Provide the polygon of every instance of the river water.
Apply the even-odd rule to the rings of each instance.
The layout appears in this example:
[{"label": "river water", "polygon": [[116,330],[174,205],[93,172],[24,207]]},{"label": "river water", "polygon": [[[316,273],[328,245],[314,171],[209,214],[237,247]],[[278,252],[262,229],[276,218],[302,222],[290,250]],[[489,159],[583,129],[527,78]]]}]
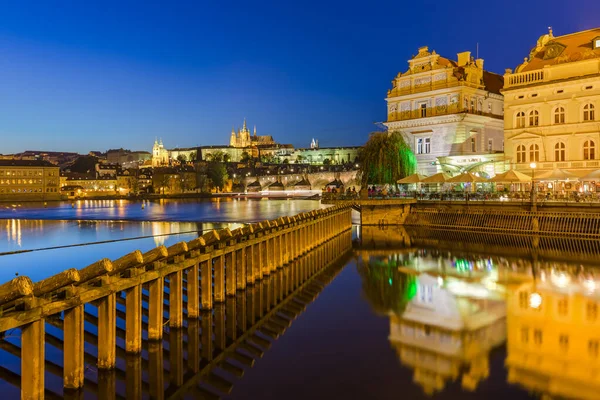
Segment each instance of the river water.
[{"label": "river water", "polygon": [[[352,250],[340,256],[338,262],[305,284],[310,293],[318,293],[278,339],[262,335],[264,355],[260,359],[242,350],[237,351],[256,359],[252,367],[231,359],[227,368],[220,363],[211,370],[212,382],[201,379],[182,392],[184,398],[279,399],[327,399],[336,398],[369,399],[460,399],[497,398],[525,399],[545,396],[594,399],[600,391],[598,342],[600,338],[598,257],[570,251],[579,247],[576,240],[540,247],[540,238],[515,237],[513,246],[506,246],[506,237],[478,235],[472,240],[456,232],[353,227]],[[288,201],[206,202],[161,202],[154,204],[103,202],[81,204],[82,211],[68,203],[50,207],[12,207],[0,213],[0,253],[130,238],[134,240],[35,251],[0,256],[0,281],[6,281],[18,273],[37,280],[69,267],[79,268],[103,257],[116,258],[136,248],[145,251],[155,246],[189,240],[208,229],[295,214],[321,206],[318,202],[292,200]],[[172,332],[157,351],[147,347],[138,360],[143,372],[141,386],[144,398],[157,397],[152,390],[154,377],[148,369],[159,352],[164,359],[166,395],[172,393],[191,377],[189,339],[198,332],[190,321],[181,339]],[[286,279],[274,275],[204,318],[215,318],[210,331],[200,333],[204,366],[220,352],[216,333],[228,330],[218,322],[239,318],[240,310],[254,310],[253,302],[267,293]],[[0,388],[7,398],[18,398],[18,389],[4,370],[19,373],[20,360],[4,345],[0,351]],[[111,376],[117,397],[130,398],[129,376],[136,362],[119,356],[116,374]],[[87,360],[85,398],[104,398],[99,389],[107,379],[96,371],[92,358]],[[49,371],[46,378],[49,394],[62,395],[62,381]],[[62,366],[62,353],[47,343],[47,361]],[[207,335],[215,342],[209,358],[205,354]],[[60,338],[62,333],[47,324],[49,334]],[[94,344],[87,343],[86,350],[95,355]],[[5,340],[18,346],[18,335]],[[227,346],[236,344],[227,332]],[[86,324],[86,331],[95,332],[95,326]],[[272,308],[282,314],[271,297]],[[260,324],[260,306],[255,317]]]}]

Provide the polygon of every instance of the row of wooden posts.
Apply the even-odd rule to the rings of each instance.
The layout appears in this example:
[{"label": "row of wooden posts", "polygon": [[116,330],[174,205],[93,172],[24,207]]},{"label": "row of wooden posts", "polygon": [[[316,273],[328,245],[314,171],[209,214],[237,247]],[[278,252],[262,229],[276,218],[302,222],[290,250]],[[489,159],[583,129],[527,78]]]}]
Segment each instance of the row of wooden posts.
[{"label": "row of wooden posts", "polygon": [[201,310],[211,310],[214,303],[221,303],[241,290],[321,244],[351,228],[351,208],[344,206],[337,206],[248,225],[232,231],[225,229],[209,232],[189,242],[180,242],[167,248],[160,246],[144,254],[137,250],[113,261],[103,259],[80,270],[70,269],[33,284],[29,278],[22,276],[0,286],[0,333],[16,328],[21,328],[21,365],[22,399],[40,399],[44,397],[45,319],[64,312],[64,388],[69,389],[80,389],[84,381],[84,306],[90,303],[98,309],[98,346],[97,365],[99,369],[113,369],[116,361],[117,293],[125,292],[126,324],[125,349],[127,353],[139,353],[142,349],[142,312],[143,290],[147,290],[148,316],[148,340],[161,340],[165,323],[164,302],[168,299],[168,326],[172,329],[183,327],[184,312],[188,318],[199,318]]}]

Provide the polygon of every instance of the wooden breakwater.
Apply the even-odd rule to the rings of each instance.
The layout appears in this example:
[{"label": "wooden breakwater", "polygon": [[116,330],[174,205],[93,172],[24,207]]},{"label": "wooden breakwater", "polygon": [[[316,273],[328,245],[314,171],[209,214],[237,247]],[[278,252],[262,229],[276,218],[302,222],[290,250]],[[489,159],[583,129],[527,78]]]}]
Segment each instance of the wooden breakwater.
[{"label": "wooden breakwater", "polygon": [[545,212],[512,211],[490,209],[486,210],[480,209],[451,210],[431,207],[433,208],[412,208],[403,223],[406,226],[415,226],[445,229],[474,229],[485,232],[498,232],[522,234],[522,233],[556,235],[564,235],[584,237],[600,237],[600,213]]},{"label": "wooden breakwater", "polygon": [[[114,261],[102,260],[79,270],[70,269],[34,284],[26,277],[18,277],[0,287],[0,333],[15,329],[20,329],[21,376],[12,380],[20,380],[21,397],[25,399],[42,399],[45,395],[44,372],[48,363],[45,358],[46,323],[62,326],[64,362],[61,368],[65,390],[77,390],[83,388],[86,355],[85,346],[89,332],[84,329],[84,323],[92,321],[97,328],[94,341],[97,346],[96,365],[99,370],[115,370],[117,353],[140,354],[145,343],[163,340],[166,326],[170,333],[184,327],[184,322],[201,318],[201,313],[212,312],[229,298],[235,298],[238,293],[319,246],[323,246],[323,264],[314,263],[310,272],[314,273],[325,265],[325,261],[334,259],[350,247],[351,211],[349,207],[339,206],[250,225],[231,231],[227,229],[209,232],[189,242],[181,242],[167,248],[162,246],[143,254],[137,250]],[[124,320],[124,328],[118,328],[117,319]],[[117,338],[123,339],[122,347],[117,345]],[[91,306],[96,312],[91,314],[87,311]],[[347,240],[335,240],[342,236]]]}]

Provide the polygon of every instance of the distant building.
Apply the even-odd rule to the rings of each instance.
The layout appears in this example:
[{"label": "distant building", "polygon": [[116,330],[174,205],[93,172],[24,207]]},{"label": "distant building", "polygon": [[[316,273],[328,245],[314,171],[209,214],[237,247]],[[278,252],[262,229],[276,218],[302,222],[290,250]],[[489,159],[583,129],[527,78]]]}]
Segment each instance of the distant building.
[{"label": "distant building", "polygon": [[247,126],[245,118],[241,129],[236,133],[232,127],[230,142],[230,146],[237,148],[243,148],[255,146],[272,146],[276,144],[272,136],[264,135],[266,136],[257,136],[256,125],[254,128],[254,134],[251,136]]},{"label": "distant building", "polygon": [[136,168],[142,165],[147,161],[152,159],[152,153],[145,151],[132,151],[120,148],[122,149],[112,149],[107,151],[106,156],[107,162],[111,164],[120,164],[124,168]]},{"label": "distant building", "polygon": [[417,162],[417,172],[429,175],[442,171],[453,174],[465,171],[483,171],[491,175],[504,171],[503,146],[503,97],[500,93],[503,83],[503,77],[483,69],[484,59],[473,60],[469,51],[459,53],[456,61],[441,56],[434,51],[430,52],[427,47],[420,47],[417,55],[408,61],[408,69],[395,77],[386,98],[388,111],[386,125],[390,131],[401,131],[416,156]]},{"label": "distant building", "polygon": [[504,78],[505,119],[504,124],[506,156],[512,167],[530,174],[530,162],[536,162],[538,170],[550,170],[560,168],[581,176],[599,168],[600,164],[600,72],[600,27],[589,30],[555,37],[552,30],[541,36],[523,63],[513,71],[507,68]]},{"label": "distant building", "polygon": [[155,140],[152,151],[152,166],[155,167],[160,166],[164,166],[169,164],[169,154],[168,150],[164,147],[162,139],[159,140]]},{"label": "distant building", "polygon": [[60,180],[59,176],[60,174],[59,168],[47,161],[37,160],[0,160],[0,200],[13,200],[17,201],[26,200],[56,200],[60,199],[60,192],[59,188]]}]

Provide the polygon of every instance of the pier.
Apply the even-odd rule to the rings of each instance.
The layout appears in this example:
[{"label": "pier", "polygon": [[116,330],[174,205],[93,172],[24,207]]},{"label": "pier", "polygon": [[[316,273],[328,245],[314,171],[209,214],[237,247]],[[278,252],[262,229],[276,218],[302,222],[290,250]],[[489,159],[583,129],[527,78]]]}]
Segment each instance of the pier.
[{"label": "pier", "polygon": [[[45,375],[49,373],[62,379],[65,397],[81,398],[83,389],[97,391],[100,398],[117,398],[115,376],[126,381],[126,398],[139,398],[144,391],[158,398],[175,398],[188,389],[201,392],[203,397],[214,398],[232,385],[211,369],[217,365],[234,373],[241,372],[227,361],[231,358],[247,363],[260,356],[317,294],[332,274],[330,268],[351,249],[351,207],[339,205],[325,209],[253,224],[231,231],[227,229],[209,232],[191,241],[177,243],[169,247],[161,246],[143,254],[138,249],[116,260],[103,259],[81,269],[70,269],[35,283],[25,276],[20,276],[0,286],[0,331],[4,337],[0,340],[0,348],[20,358],[21,373],[0,367],[0,378],[20,387],[22,400],[61,397],[45,385]],[[64,361],[62,366],[46,358],[47,345],[63,351]],[[93,365],[97,370],[97,381],[89,381],[85,374],[86,368]],[[164,370],[162,357],[166,354],[172,357],[168,371]],[[187,343],[187,368],[183,368],[183,346]],[[20,347],[13,341],[16,330],[20,333]],[[148,371],[149,380],[143,381],[142,370]],[[125,360],[125,373],[117,360]],[[166,340],[169,344],[168,352],[161,347]],[[164,391],[166,375],[171,382]]]}]

